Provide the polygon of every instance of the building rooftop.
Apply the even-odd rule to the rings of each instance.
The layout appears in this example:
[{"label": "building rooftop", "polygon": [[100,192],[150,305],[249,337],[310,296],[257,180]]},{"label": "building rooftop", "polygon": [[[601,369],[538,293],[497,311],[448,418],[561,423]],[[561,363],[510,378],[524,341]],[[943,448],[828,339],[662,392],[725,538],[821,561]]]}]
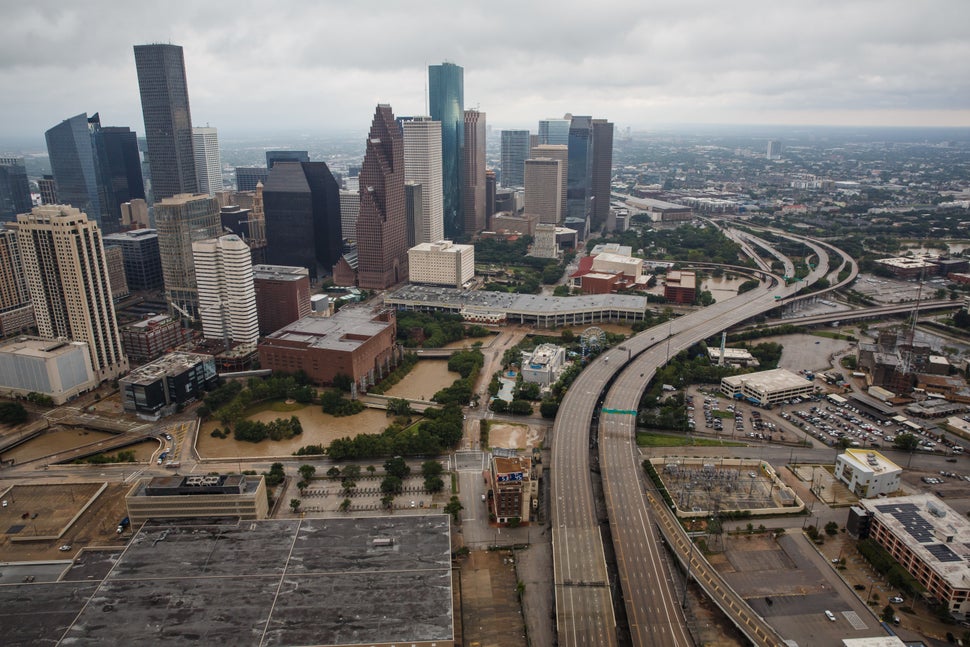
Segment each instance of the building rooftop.
[{"label": "building rooftop", "polygon": [[955,588],[962,589],[970,588],[970,521],[955,511],[938,498],[930,494],[919,494],[889,499],[861,500],[860,504],[876,516],[880,523],[901,539],[918,557]]},{"label": "building rooftop", "polygon": [[742,384],[746,384],[758,390],[768,392],[803,387],[811,383],[801,376],[784,369],[773,369],[765,371],[726,377],[722,380],[733,386],[738,386]]},{"label": "building rooftop", "polygon": [[60,580],[46,584],[19,584],[0,587],[0,602],[5,612],[0,634],[0,644],[72,644],[110,644],[123,635],[127,644],[350,645],[433,643],[450,644],[454,639],[453,595],[448,515],[438,515],[258,521],[212,524],[146,525],[132,538],[106,574],[93,579],[68,567]]},{"label": "building rooftop", "polygon": [[921,258],[899,257],[879,259],[876,262],[887,266],[902,269],[930,269],[935,268],[935,264]]},{"label": "building rooftop", "polygon": [[618,243],[599,243],[589,252],[589,256],[595,256],[607,253],[628,257],[632,257],[632,246],[622,245]]},{"label": "building rooftop", "polygon": [[647,306],[647,298],[639,296],[610,294],[558,297],[539,295],[512,294],[503,292],[466,290],[431,286],[406,285],[384,297],[387,304],[426,304],[457,309],[496,311],[503,311],[510,314],[524,314],[528,315],[578,312],[611,308],[618,310],[643,312]]},{"label": "building rooftop", "polygon": [[62,355],[75,352],[79,348],[86,351],[87,344],[80,341],[73,341],[66,339],[47,339],[35,337],[18,337],[0,345],[0,352],[2,352],[24,357],[29,357],[41,359],[53,359]]},{"label": "building rooftop", "polygon": [[178,351],[166,355],[150,363],[135,369],[122,379],[127,383],[134,384],[149,385],[161,378],[170,375],[176,375],[192,367],[201,361],[212,360],[211,355]]},{"label": "building rooftop", "polygon": [[686,288],[696,288],[696,277],[695,273],[691,271],[672,270],[667,272],[666,277],[666,282],[668,286]]},{"label": "building rooftop", "polygon": [[145,228],[103,235],[102,239],[105,243],[114,242],[122,242],[136,240],[140,240],[157,237],[157,229]]},{"label": "building rooftop", "polygon": [[305,317],[294,322],[266,337],[263,343],[270,344],[276,340],[303,343],[313,348],[349,351],[357,348],[366,341],[379,334],[390,326],[390,322],[379,319],[380,313],[368,307],[345,307],[330,317]]},{"label": "building rooftop", "polygon": [[842,456],[845,461],[849,463],[858,471],[872,472],[874,474],[884,474],[903,469],[897,465],[879,452],[865,449],[846,449]]},{"label": "building rooftop", "polygon": [[258,264],[253,266],[253,276],[254,280],[262,280],[266,281],[270,280],[281,281],[295,281],[308,277],[308,269],[300,266],[286,266],[278,265]]},{"label": "building rooftop", "polygon": [[174,322],[179,321],[166,314],[158,314],[123,326],[123,328],[137,329],[138,330],[152,328],[165,323]]}]

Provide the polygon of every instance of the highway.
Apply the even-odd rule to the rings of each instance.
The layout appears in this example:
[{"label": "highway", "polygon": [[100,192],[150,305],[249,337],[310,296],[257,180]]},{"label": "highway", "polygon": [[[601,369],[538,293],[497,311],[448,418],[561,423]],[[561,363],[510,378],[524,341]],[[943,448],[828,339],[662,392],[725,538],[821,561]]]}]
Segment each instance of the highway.
[{"label": "highway", "polygon": [[[617,372],[623,369],[602,405],[613,413],[603,413],[600,423],[599,454],[605,496],[631,636],[635,645],[691,645],[679,606],[669,582],[658,548],[649,506],[643,494],[638,452],[634,440],[635,413],[641,394],[658,367],[681,350],[743,320],[777,306],[776,296],[789,297],[804,286],[800,282],[786,287],[778,278],[759,288],[643,332],[597,358],[578,376],[561,403],[553,434],[551,477],[555,587],[559,643],[563,645],[616,645],[615,615],[609,593],[604,587],[607,577],[602,538],[595,513],[589,464],[590,429],[599,398]],[[803,284],[809,284],[829,273],[828,254],[818,245],[805,241],[821,259]],[[734,599],[735,619],[742,627],[756,617],[743,600]],[[775,644],[776,635],[769,641],[757,640],[773,633],[767,625],[758,625],[749,637],[758,644]]]}]

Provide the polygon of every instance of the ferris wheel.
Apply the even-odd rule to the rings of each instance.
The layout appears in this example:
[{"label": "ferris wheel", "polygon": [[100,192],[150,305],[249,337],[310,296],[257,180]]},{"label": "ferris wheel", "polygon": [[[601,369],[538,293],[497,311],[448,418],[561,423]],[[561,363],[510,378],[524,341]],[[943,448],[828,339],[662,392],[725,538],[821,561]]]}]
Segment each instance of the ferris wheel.
[{"label": "ferris wheel", "polygon": [[606,347],[606,333],[601,329],[597,327],[590,327],[581,332],[580,339],[583,359],[585,360],[589,353],[601,350]]}]

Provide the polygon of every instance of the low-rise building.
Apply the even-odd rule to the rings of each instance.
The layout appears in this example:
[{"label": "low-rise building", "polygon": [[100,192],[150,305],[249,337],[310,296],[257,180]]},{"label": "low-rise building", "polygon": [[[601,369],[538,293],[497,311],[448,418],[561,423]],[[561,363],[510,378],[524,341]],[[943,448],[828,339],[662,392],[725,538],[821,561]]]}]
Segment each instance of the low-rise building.
[{"label": "low-rise building", "polygon": [[133,526],[137,526],[151,519],[162,519],[235,518],[241,520],[251,520],[266,519],[268,512],[268,503],[264,476],[242,475],[190,475],[140,479],[125,496],[129,519]]},{"label": "low-rise building", "polygon": [[179,320],[166,314],[149,316],[145,319],[126,325],[121,328],[122,345],[131,363],[141,363],[153,360],[187,342],[190,338],[190,334],[181,324]]},{"label": "low-rise building", "polygon": [[837,456],[834,475],[848,487],[850,491],[860,498],[870,498],[894,493],[899,490],[902,469],[879,452],[865,449],[847,449],[844,453]]},{"label": "low-rise building", "polygon": [[[747,367],[759,367],[759,362],[746,348],[723,348],[723,364],[732,366]],[[709,358],[712,363],[721,363],[722,355],[722,351],[719,347],[713,346],[708,346],[708,352]]]},{"label": "low-rise building", "polygon": [[814,384],[803,377],[784,369],[775,369],[765,371],[726,377],[722,379],[720,390],[726,396],[737,399],[744,399],[759,405],[775,404],[796,397],[804,397],[811,396],[814,392]]},{"label": "low-rise building", "polygon": [[308,268],[300,266],[253,265],[253,281],[260,334],[265,336],[301,318],[311,315],[311,300]]},{"label": "low-rise building", "polygon": [[970,613],[970,542],[965,541],[970,535],[970,521],[933,495],[921,494],[888,499],[862,499],[859,504],[870,514],[869,535],[912,575],[925,590],[925,594],[929,599],[939,601],[957,618],[966,619]]},{"label": "low-rise building", "polygon": [[343,307],[331,317],[305,317],[288,325],[264,338],[257,346],[261,368],[293,373],[302,371],[317,384],[330,385],[338,374],[350,377],[358,389],[365,390],[388,374],[400,359],[396,346],[396,317],[394,311],[389,309],[372,310],[369,306]]},{"label": "low-rise building", "polygon": [[664,297],[670,302],[678,304],[692,304],[696,296],[696,277],[695,273],[691,271],[671,270],[666,275],[664,293]]},{"label": "low-rise building", "polygon": [[[498,523],[508,523],[514,520],[525,524],[529,521],[532,507],[532,501],[535,496],[535,483],[532,477],[532,463],[530,458],[523,456],[493,456],[490,468],[490,484],[492,492],[491,511]],[[507,449],[505,453],[511,453]]]},{"label": "low-rise building", "polygon": [[530,353],[524,354],[521,369],[522,378],[524,382],[535,383],[545,386],[550,386],[557,381],[565,365],[566,352],[564,348],[551,344],[541,344]]},{"label": "low-rise building", "polygon": [[437,285],[460,288],[474,278],[474,249],[472,245],[455,244],[450,241],[444,240],[431,243],[422,243],[408,249],[408,264],[409,282],[414,284]]},{"label": "low-rise building", "polygon": [[155,420],[175,412],[178,407],[202,397],[205,390],[214,386],[217,378],[215,360],[212,355],[181,352],[175,352],[136,369],[119,380],[124,409],[141,417]]},{"label": "low-rise building", "polygon": [[43,339],[32,337],[19,337],[0,346],[0,393],[9,397],[23,397],[33,392],[49,396],[56,405],[63,404],[78,395],[96,387],[98,382],[92,368],[87,343],[76,341]]}]

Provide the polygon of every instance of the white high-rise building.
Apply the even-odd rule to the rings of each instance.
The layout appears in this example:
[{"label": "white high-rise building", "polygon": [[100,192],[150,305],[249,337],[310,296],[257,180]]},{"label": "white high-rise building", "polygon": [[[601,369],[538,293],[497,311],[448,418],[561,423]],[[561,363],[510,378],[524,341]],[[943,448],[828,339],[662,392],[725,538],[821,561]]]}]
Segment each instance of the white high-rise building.
[{"label": "white high-rise building", "polygon": [[444,236],[442,176],[441,123],[428,117],[414,117],[409,120],[402,121],[405,169],[405,180],[420,183],[423,206],[421,216],[415,223],[415,244],[431,243],[441,240]]},{"label": "white high-rise building", "polygon": [[222,168],[220,152],[216,128],[206,127],[192,127],[192,133],[196,172],[199,189],[199,192],[211,196],[224,189],[222,173]]},{"label": "white high-rise building", "polygon": [[538,214],[540,222],[555,225],[560,223],[562,217],[561,208],[562,187],[561,182],[561,165],[559,161],[551,158],[532,158],[525,161],[525,212],[531,214]]},{"label": "white high-rise building", "polygon": [[33,208],[31,213],[17,215],[17,238],[23,270],[33,305],[38,332],[44,338],[63,338],[86,343],[90,354],[92,370],[99,381],[109,380],[128,372],[128,361],[123,349],[117,323],[101,234],[97,224],[76,208],[63,205],[47,205]]},{"label": "white high-rise building", "polygon": [[225,340],[243,344],[254,344],[258,341],[259,331],[251,255],[248,245],[238,236],[232,234],[213,239],[194,241],[192,246],[198,290],[199,310],[202,321],[204,337],[209,340]]}]

